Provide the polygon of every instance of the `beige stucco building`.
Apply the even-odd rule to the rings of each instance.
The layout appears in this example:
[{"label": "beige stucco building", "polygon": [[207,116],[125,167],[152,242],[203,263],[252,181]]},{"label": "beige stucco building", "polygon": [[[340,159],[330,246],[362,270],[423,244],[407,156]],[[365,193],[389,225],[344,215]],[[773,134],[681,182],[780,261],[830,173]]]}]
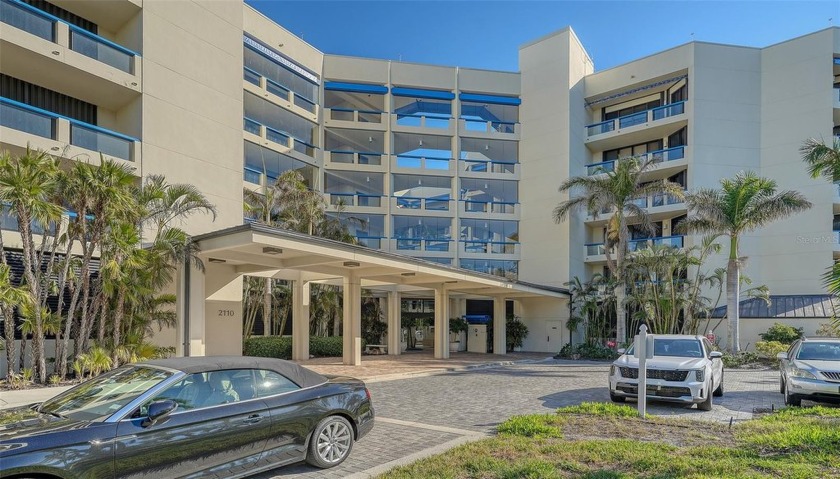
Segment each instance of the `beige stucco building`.
[{"label": "beige stucco building", "polygon": [[[576,217],[557,225],[550,212],[563,198],[556,189],[567,177],[595,174],[627,156],[645,154],[660,161],[650,178],[669,178],[690,189],[718,186],[718,179],[748,168],[775,179],[781,188],[802,190],[815,205],[810,211],[757,232],[744,241],[748,275],[780,295],[817,294],[822,290],[819,275],[840,252],[833,220],[840,207],[837,185],[809,178],[799,160],[798,148],[805,137],[831,138],[839,122],[840,29],[831,28],[762,49],[694,42],[599,72],[570,27],[520,47],[520,72],[490,71],[331,55],[321,52],[241,1],[38,1],[0,0],[4,20],[0,25],[0,147],[18,152],[28,144],[75,161],[99,161],[100,153],[134,167],[138,177],[162,173],[169,181],[195,183],[217,207],[219,215],[193,217],[185,227],[193,235],[219,241],[213,233],[243,224],[243,188],[258,189],[291,168],[302,173],[311,187],[324,193],[335,214],[365,220],[347,223],[364,248],[426,260],[426,283],[403,275],[415,271],[417,264],[384,272],[377,258],[369,267],[390,278],[357,283],[380,288],[392,303],[406,297],[439,298],[453,317],[484,306],[469,301],[484,299],[494,316],[512,308],[531,329],[524,350],[555,352],[569,340],[567,301],[560,290],[574,276],[585,278],[603,270],[603,218]],[[241,278],[244,273],[301,280],[363,278],[365,266],[336,255],[336,267],[249,256],[247,251],[215,258],[208,250],[206,274],[184,272],[178,285],[180,327],[157,335],[160,343],[176,345],[181,354],[239,353],[241,344]],[[657,237],[635,241],[636,248],[654,242],[681,247],[698,240],[671,233],[687,210],[672,198],[641,198],[659,224]],[[453,287],[450,267],[475,271],[471,289]],[[492,275],[519,292],[507,295],[475,285]],[[5,214],[3,229],[16,229]]]}]

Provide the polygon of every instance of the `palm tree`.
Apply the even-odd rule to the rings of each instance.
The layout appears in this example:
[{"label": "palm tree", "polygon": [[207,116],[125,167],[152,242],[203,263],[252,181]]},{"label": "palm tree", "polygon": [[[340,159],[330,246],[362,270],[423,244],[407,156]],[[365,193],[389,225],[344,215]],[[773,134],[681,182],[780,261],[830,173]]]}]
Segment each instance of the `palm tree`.
[{"label": "palm tree", "polygon": [[739,321],[740,271],[743,258],[739,257],[739,244],[741,235],[762,227],[772,222],[810,208],[811,204],[801,193],[794,191],[785,191],[777,192],[777,183],[773,180],[760,177],[752,172],[741,172],[731,179],[721,179],[721,190],[711,189],[700,189],[686,196],[686,202],[691,214],[679,227],[684,231],[728,236],[730,240],[726,279],[727,303],[727,314],[729,321],[729,331],[730,347],[734,352],[740,352],[740,326]]},{"label": "palm tree", "polygon": [[[643,162],[636,158],[630,158],[616,162],[613,171],[591,176],[569,178],[562,183],[558,191],[562,193],[580,192],[576,195],[557,205],[552,213],[556,223],[562,222],[575,210],[583,210],[594,217],[603,211],[614,210],[610,219],[607,238],[605,238],[605,252],[609,271],[616,280],[615,294],[617,301],[617,342],[622,343],[627,339],[626,316],[624,301],[627,289],[625,269],[625,262],[629,238],[629,224],[634,224],[646,231],[653,232],[654,226],[646,210],[633,202],[639,198],[657,194],[666,194],[682,199],[684,195],[682,185],[665,180],[643,183],[644,174],[654,166],[653,160]],[[611,255],[611,250],[615,248],[615,261]]]},{"label": "palm tree", "polygon": [[[31,298],[24,287],[17,287],[12,284],[11,274],[11,270],[4,259],[0,263],[0,315],[3,319],[4,327],[5,346],[7,362],[7,368],[6,378],[9,382],[14,375],[15,335],[15,325],[14,308],[31,305]],[[2,250],[0,247],[0,255],[2,255]]]}]

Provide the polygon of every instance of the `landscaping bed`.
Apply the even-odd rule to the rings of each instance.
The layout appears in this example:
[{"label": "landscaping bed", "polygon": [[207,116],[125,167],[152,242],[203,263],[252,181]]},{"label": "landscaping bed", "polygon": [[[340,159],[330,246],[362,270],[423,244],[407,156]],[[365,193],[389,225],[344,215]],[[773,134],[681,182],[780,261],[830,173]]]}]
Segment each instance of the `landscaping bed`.
[{"label": "landscaping bed", "polygon": [[629,406],[600,403],[586,403],[561,409],[557,413],[513,417],[500,425],[496,437],[463,445],[444,453],[386,472],[381,478],[589,478],[795,478],[840,477],[840,409],[819,407],[786,409],[732,426],[720,423],[648,416],[645,420],[639,419],[635,410]]}]

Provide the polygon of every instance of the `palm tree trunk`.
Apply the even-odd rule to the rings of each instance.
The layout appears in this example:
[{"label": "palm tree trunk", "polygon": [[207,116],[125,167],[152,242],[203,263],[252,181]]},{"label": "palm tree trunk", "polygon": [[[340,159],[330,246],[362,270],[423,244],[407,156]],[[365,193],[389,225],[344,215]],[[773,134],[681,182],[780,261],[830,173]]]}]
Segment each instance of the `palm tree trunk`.
[{"label": "palm tree trunk", "polygon": [[272,332],[271,327],[272,299],[272,278],[265,278],[265,290],[263,298],[263,336],[270,336]]},{"label": "palm tree trunk", "polygon": [[739,312],[740,281],[739,260],[736,258],[730,258],[727,267],[727,314],[729,321],[729,340],[730,348],[732,352],[740,352],[740,335]]},{"label": "palm tree trunk", "polygon": [[112,349],[112,367],[117,367],[119,364],[118,348],[121,341],[121,335],[122,319],[124,314],[125,298],[125,292],[121,289],[118,295],[117,304],[114,313],[114,320],[112,338],[113,342]]},{"label": "palm tree trunk", "polygon": [[617,287],[616,285],[614,292],[616,299],[616,344],[623,344],[626,340],[627,336],[626,323],[626,312],[624,304],[626,293],[626,288],[624,281],[620,281]]}]

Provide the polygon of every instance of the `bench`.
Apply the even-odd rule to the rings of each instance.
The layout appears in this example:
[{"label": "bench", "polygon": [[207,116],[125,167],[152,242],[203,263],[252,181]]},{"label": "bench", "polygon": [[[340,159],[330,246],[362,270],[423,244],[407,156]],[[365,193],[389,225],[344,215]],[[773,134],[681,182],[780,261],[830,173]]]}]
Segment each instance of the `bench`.
[{"label": "bench", "polygon": [[387,345],[373,344],[367,344],[365,348],[365,352],[368,353],[372,353],[375,351],[377,352],[374,354],[387,354]]}]

